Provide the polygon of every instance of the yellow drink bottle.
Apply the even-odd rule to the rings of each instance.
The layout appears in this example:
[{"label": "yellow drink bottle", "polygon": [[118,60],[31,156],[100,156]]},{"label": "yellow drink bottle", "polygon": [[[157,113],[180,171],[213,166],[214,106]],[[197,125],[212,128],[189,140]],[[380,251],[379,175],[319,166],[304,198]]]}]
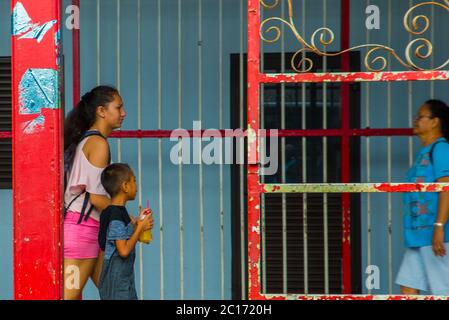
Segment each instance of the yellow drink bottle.
[{"label": "yellow drink bottle", "polygon": [[[143,243],[148,244],[152,241],[152,231],[151,229],[142,232],[139,237],[139,241]],[[145,215],[149,214],[147,213],[143,215],[142,215],[140,219],[143,220]],[[147,199],[147,208],[149,208],[149,202]]]},{"label": "yellow drink bottle", "polygon": [[152,241],[152,229],[144,231],[140,234],[139,240],[140,242],[148,244]]}]

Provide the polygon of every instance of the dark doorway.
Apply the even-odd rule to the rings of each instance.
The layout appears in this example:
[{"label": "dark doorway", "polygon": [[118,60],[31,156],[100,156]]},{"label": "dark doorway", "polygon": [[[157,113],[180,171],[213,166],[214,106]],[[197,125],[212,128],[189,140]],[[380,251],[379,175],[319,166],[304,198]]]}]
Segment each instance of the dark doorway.
[{"label": "dark doorway", "polygon": [[[327,105],[323,106],[323,85],[318,83],[285,84],[285,129],[302,129],[302,121],[303,95],[305,95],[305,117],[306,129],[323,129],[323,109],[327,108],[327,129],[339,129],[341,121],[340,90],[340,83],[327,83]],[[265,208],[265,234],[261,238],[265,243],[266,293],[283,293],[282,214],[282,194],[265,194],[263,203]],[[304,194],[285,195],[287,226],[287,292],[293,294],[304,294],[303,198]],[[242,296],[241,219],[241,208],[244,212],[244,268],[247,275],[246,192],[246,165],[233,165],[231,170],[232,200],[232,299],[247,298]],[[324,294],[324,241],[323,218],[323,194],[307,194],[308,278],[308,294]],[[328,194],[328,241],[329,271],[329,294],[340,294],[342,285],[341,243],[342,229],[341,194]],[[246,128],[246,55],[244,55],[243,90],[241,86],[240,63],[240,54],[233,54],[231,58],[231,124],[233,129]],[[351,194],[352,294],[361,293],[361,243],[360,194]],[[281,84],[265,84],[262,91],[261,108],[264,129],[281,129]],[[285,183],[303,183],[302,137],[286,137],[285,142]],[[323,137],[307,137],[306,142],[306,178],[308,183],[323,183]],[[327,137],[327,182],[340,183],[340,137]],[[352,128],[360,128],[360,84],[354,82],[350,87],[350,122]],[[360,182],[360,137],[354,137],[350,143],[351,182]],[[281,73],[281,55],[277,53],[267,53],[264,57],[264,73]],[[341,71],[340,56],[327,58],[327,72],[337,72]],[[264,177],[264,183],[282,183],[282,167],[280,163],[276,174]],[[359,71],[360,57],[359,52],[351,52],[351,71]],[[310,55],[315,67],[311,72],[322,72],[322,58],[314,55]],[[285,72],[290,73],[294,71],[289,67],[292,54],[286,53],[285,58]],[[281,141],[278,142],[279,161],[281,161]],[[241,179],[242,175],[244,195],[241,199]]]}]

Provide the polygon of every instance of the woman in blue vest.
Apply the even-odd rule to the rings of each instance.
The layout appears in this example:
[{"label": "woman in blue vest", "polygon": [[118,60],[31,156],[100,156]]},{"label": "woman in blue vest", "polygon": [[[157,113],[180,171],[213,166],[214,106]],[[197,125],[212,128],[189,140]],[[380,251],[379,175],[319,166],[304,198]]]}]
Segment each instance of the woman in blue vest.
[{"label": "woman in blue vest", "polygon": [[[449,215],[449,191],[439,193],[404,193],[404,237],[406,249],[400,269],[397,276],[396,283],[401,286],[401,294],[419,294],[422,290],[434,295],[449,295],[449,224],[447,223]],[[416,161],[407,173],[407,181],[414,183],[429,183],[434,182],[449,183],[449,108],[444,102],[437,100],[428,100],[420,107],[414,121],[414,133],[421,141],[423,147],[418,153]]]},{"label": "woman in blue vest", "polygon": [[65,121],[64,128],[65,191],[64,196],[64,241],[63,245],[64,257],[64,299],[68,300],[79,299],[83,289],[89,278],[93,280],[94,284],[98,287],[103,258],[98,241],[100,213],[111,203],[110,198],[101,184],[101,174],[106,166],[110,163],[110,150],[107,138],[114,129],[120,128],[126,115],[121,97],[117,89],[107,86],[99,86],[84,95],[78,105],[70,112]]}]

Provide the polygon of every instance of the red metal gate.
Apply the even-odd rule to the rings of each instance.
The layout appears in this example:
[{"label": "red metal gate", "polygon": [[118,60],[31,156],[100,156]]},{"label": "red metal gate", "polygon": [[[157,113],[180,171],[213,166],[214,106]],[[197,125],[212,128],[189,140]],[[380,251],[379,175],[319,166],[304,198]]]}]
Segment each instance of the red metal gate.
[{"label": "red metal gate", "polygon": [[[248,0],[248,86],[247,90],[248,104],[248,157],[249,161],[247,182],[248,186],[248,245],[249,299],[283,299],[290,297],[301,299],[375,299],[372,295],[359,296],[351,295],[351,282],[350,199],[350,192],[424,192],[449,190],[447,184],[393,184],[389,183],[377,184],[362,183],[358,184],[350,184],[349,141],[351,137],[374,136],[407,136],[412,135],[411,129],[351,129],[349,123],[349,83],[354,82],[396,81],[439,80],[449,80],[449,71],[439,71],[435,69],[430,71],[420,70],[412,62],[408,64],[401,60],[402,64],[418,71],[384,72],[385,67],[378,70],[366,66],[372,72],[349,72],[349,51],[356,48],[349,49],[350,9],[350,0],[341,0],[341,52],[332,55],[341,55],[342,73],[310,73],[295,69],[298,74],[267,74],[262,72],[260,66],[260,45],[262,39],[262,27],[268,19],[261,22],[261,8],[272,9],[279,5],[279,0],[268,1],[264,0]],[[311,193],[342,192],[342,271],[343,275],[342,296],[292,295],[288,294],[270,295],[261,293],[261,254],[260,250],[261,234],[260,212],[261,214],[260,198],[262,193],[294,193],[292,192]],[[311,82],[319,83],[334,82],[341,82],[341,128],[337,130],[281,130],[279,136],[299,137],[318,136],[338,136],[341,140],[341,184],[261,184],[259,168],[260,85],[270,83],[309,83]],[[294,24],[292,0],[288,0],[289,12],[289,20],[284,22],[293,32],[298,41],[304,46],[296,55],[306,51],[325,56],[330,55],[320,51],[313,43],[309,44],[302,39]],[[280,36],[280,28],[271,26],[270,31],[276,33],[275,42]],[[404,298],[399,296],[377,296],[383,299],[399,299]],[[328,28],[320,28],[316,32],[321,31],[321,36],[326,35]],[[321,44],[326,45],[331,42],[320,37]],[[367,57],[380,48],[373,47],[369,52]],[[281,17],[271,18],[281,22]],[[372,47],[371,45],[357,47]],[[422,296],[420,298],[434,298]]]}]

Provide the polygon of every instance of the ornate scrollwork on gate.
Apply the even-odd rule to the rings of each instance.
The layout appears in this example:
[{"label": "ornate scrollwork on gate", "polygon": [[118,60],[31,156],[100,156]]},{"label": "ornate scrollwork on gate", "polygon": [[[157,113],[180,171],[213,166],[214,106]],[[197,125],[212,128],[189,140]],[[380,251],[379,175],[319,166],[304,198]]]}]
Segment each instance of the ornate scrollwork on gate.
[{"label": "ornate scrollwork on gate", "polygon": [[[423,60],[429,59],[433,53],[433,44],[428,39],[421,37],[415,39],[409,42],[405,50],[403,59],[393,48],[380,44],[367,44],[355,46],[338,52],[329,53],[325,49],[334,42],[334,32],[329,28],[325,27],[319,28],[313,32],[309,42],[299,33],[293,19],[293,7],[292,0],[286,0],[288,3],[288,20],[277,17],[271,17],[262,21],[260,31],[260,35],[262,40],[268,43],[272,43],[277,42],[280,38],[282,33],[280,27],[273,25],[269,26],[274,22],[279,22],[286,25],[291,31],[297,40],[303,47],[295,52],[291,60],[291,66],[296,72],[301,73],[309,72],[313,67],[313,61],[303,53],[311,52],[321,56],[337,56],[350,51],[365,48],[368,50],[364,58],[365,67],[370,71],[375,72],[380,72],[385,70],[388,66],[388,64],[386,56],[390,55],[405,67],[412,70],[421,71],[441,70],[449,64],[449,59],[440,66],[430,69],[425,69],[418,66],[414,61],[417,58]],[[440,0],[443,2],[429,1],[420,3],[413,6],[405,13],[403,20],[403,24],[406,31],[413,36],[420,36],[428,30],[431,24],[429,18],[424,15],[417,15],[411,18],[416,9],[425,6],[435,6],[443,9],[449,12],[449,0]],[[272,9],[279,5],[281,0],[260,0],[260,4],[267,9]],[[317,47],[316,42],[319,36],[319,42],[324,48],[321,50]],[[380,67],[374,67],[375,63],[380,63]]]}]

